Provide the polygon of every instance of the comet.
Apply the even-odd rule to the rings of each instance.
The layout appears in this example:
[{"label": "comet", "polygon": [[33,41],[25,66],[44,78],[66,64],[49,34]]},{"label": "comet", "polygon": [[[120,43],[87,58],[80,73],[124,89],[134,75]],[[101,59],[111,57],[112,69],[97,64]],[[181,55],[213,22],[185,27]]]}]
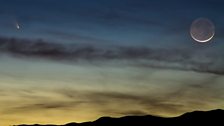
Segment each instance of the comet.
[{"label": "comet", "polygon": [[20,27],[20,26],[18,22],[16,22],[16,27],[19,31]]}]

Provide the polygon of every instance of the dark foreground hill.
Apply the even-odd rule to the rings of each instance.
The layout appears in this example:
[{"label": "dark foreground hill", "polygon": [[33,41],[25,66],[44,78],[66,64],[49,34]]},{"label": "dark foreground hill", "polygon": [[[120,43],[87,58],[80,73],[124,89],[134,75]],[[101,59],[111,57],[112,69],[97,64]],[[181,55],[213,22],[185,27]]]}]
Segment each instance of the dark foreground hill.
[{"label": "dark foreground hill", "polygon": [[[63,125],[60,125],[61,126],[201,126],[205,125],[212,126],[224,126],[224,110],[214,110],[210,111],[206,111],[208,112],[201,111],[197,111],[189,113],[183,114],[182,116],[171,118],[165,118],[148,115],[146,116],[129,116],[118,118],[104,117],[100,118],[97,120],[92,122],[76,123],[71,123]],[[20,126],[59,126],[59,125],[41,125],[37,124],[31,125],[26,125],[22,124],[24,125],[17,125]]]}]

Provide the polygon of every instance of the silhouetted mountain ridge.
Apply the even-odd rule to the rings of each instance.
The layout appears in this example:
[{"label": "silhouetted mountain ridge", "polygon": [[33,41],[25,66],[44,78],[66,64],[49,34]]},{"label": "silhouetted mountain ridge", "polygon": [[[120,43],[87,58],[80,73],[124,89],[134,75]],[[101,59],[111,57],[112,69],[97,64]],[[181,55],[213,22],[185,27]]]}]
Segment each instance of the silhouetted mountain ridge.
[{"label": "silhouetted mountain ridge", "polygon": [[127,116],[119,118],[106,117],[102,117],[93,122],[75,123],[70,123],[63,125],[41,125],[37,124],[31,125],[17,125],[20,126],[200,126],[204,125],[215,126],[223,126],[224,124],[224,110],[216,109],[218,110],[204,111],[197,111],[186,113],[180,116],[171,118],[166,118],[148,115],[144,116]]}]

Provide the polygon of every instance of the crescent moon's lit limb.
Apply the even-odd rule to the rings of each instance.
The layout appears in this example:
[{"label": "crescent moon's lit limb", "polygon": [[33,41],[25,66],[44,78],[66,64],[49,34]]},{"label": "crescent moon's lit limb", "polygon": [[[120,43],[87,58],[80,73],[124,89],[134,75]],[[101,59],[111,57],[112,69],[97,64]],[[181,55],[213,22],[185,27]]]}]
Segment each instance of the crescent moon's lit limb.
[{"label": "crescent moon's lit limb", "polygon": [[200,40],[196,38],[191,34],[193,33],[190,33],[192,38],[196,41],[202,43],[208,42],[209,41],[214,37],[215,33],[213,33],[213,35],[209,38],[206,40]]}]

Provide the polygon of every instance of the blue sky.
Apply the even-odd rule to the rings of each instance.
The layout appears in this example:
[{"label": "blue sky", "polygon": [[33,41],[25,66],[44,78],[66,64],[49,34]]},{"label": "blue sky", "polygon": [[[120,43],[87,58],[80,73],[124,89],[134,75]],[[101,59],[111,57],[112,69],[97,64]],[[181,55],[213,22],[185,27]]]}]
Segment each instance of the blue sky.
[{"label": "blue sky", "polygon": [[[79,122],[93,120],[103,116],[116,116],[152,114],[162,116],[176,116],[191,111],[198,110],[223,109],[224,87],[224,63],[223,42],[224,26],[222,13],[224,9],[222,0],[181,0],[173,0],[169,1],[153,0],[74,0],[0,0],[0,116],[2,121],[0,125],[27,123],[54,123],[61,124],[73,121]],[[198,43],[192,39],[189,32],[192,22],[199,17],[207,18],[215,24],[215,35],[212,40],[207,43]],[[20,29],[15,28],[18,23]]]},{"label": "blue sky", "polygon": [[[2,15],[1,20],[2,30],[2,34],[6,34],[8,36],[16,36],[26,38],[41,38],[64,43],[84,43],[106,45],[114,44],[117,45],[132,45],[164,47],[175,47],[176,45],[179,47],[187,47],[191,46],[191,39],[189,39],[189,27],[194,19],[201,17],[207,17],[220,27],[217,27],[218,32],[217,39],[220,37],[223,30],[222,23],[223,18],[221,14],[222,10],[222,2],[218,1],[198,1],[194,2],[190,1],[167,1],[163,2],[159,1],[151,1],[143,0],[138,2],[133,0],[111,1],[107,1],[99,0],[95,1],[85,0],[74,0],[76,1],[69,0],[62,2],[57,0],[33,1],[24,0],[20,1],[4,1],[1,8]],[[15,29],[14,22],[18,22],[21,26],[21,30],[19,31]]]}]

